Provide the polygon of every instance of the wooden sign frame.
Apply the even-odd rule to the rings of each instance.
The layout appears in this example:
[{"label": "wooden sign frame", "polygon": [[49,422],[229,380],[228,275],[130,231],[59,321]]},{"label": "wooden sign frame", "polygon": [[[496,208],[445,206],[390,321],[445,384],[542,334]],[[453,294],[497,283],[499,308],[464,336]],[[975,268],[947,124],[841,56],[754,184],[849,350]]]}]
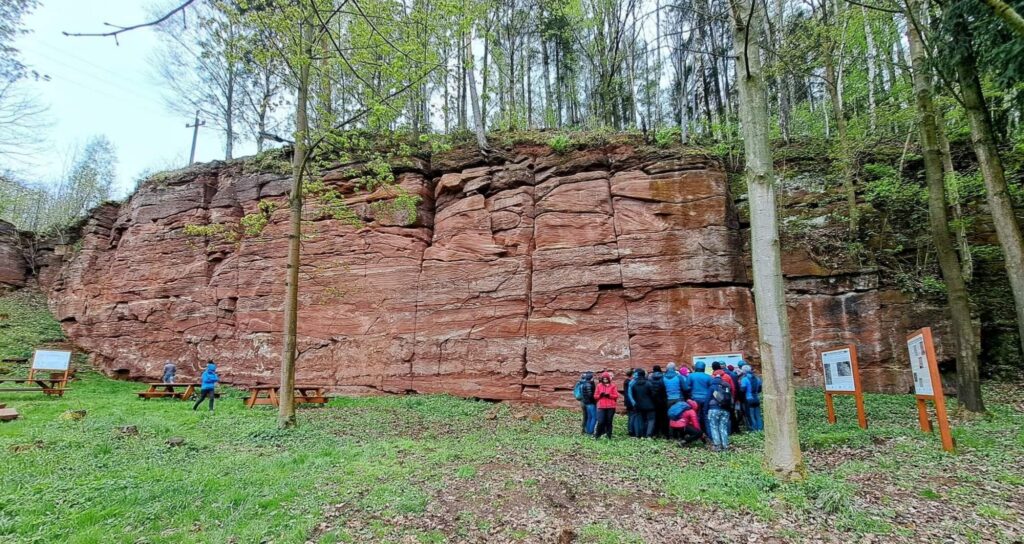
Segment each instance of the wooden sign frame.
[{"label": "wooden sign frame", "polygon": [[62,385],[68,381],[71,369],[71,360],[74,354],[69,350],[54,350],[36,349],[33,353],[32,361],[30,366],[28,378],[30,381],[34,379],[34,376],[37,370],[42,371],[61,371],[61,369],[55,368],[46,368],[48,367],[37,368],[36,358],[39,351],[42,351],[52,353],[66,353],[68,358],[68,363],[62,371],[63,372]]},{"label": "wooden sign frame", "polygon": [[931,327],[924,327],[907,336],[908,352],[911,364],[913,364],[913,355],[910,351],[910,342],[918,337],[922,337],[925,351],[925,355],[929,369],[929,375],[931,383],[932,395],[915,394],[918,411],[920,428],[923,432],[932,433],[933,428],[928,416],[926,401],[931,400],[934,406],[942,444],[944,450],[950,452],[954,451],[954,441],[952,437],[947,414],[942,384],[938,369]]},{"label": "wooden sign frame", "polygon": [[[835,424],[837,420],[834,407],[833,395],[842,395],[853,396],[855,400],[857,412],[858,424],[862,429],[867,429],[868,425],[861,384],[856,346],[853,344],[846,344],[846,345],[821,352],[820,357],[824,357],[825,353],[844,350],[849,350],[854,384],[854,391],[848,391],[828,390],[827,381],[824,385],[828,423]],[[824,364],[822,360],[823,369],[824,371]]]},{"label": "wooden sign frame", "polygon": [[[691,355],[690,358],[691,364],[695,365],[696,363],[695,358],[723,357],[721,358],[732,357],[738,355],[741,361],[746,361],[744,352],[727,352],[725,353],[700,353]],[[710,363],[706,363],[705,374],[711,375],[713,371]],[[727,364],[723,359],[723,367]]]}]

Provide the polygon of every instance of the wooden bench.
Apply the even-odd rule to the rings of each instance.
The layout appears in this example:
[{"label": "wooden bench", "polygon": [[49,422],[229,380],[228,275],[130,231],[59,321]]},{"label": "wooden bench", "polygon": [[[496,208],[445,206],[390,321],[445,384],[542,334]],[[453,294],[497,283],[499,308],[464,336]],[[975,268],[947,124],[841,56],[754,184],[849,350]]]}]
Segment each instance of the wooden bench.
[{"label": "wooden bench", "polygon": [[[27,378],[15,377],[0,377],[0,383],[19,384],[35,384],[36,387],[26,387],[0,388],[0,394],[7,392],[41,392],[47,395],[53,395],[62,396],[73,371],[70,365],[71,351],[37,349],[34,353]],[[49,371],[49,378],[40,377],[43,371]]]},{"label": "wooden bench", "polygon": [[137,393],[139,397],[145,400],[152,398],[176,398],[182,400],[187,400],[194,395],[197,387],[201,385],[200,383],[178,382],[167,383],[161,382],[152,382],[147,384],[150,389]]},{"label": "wooden bench", "polygon": [[5,422],[12,421],[21,416],[15,409],[11,408],[0,408],[0,421]]},{"label": "wooden bench", "polygon": [[[254,405],[265,405],[280,406],[279,393],[280,387],[277,385],[258,385],[249,387],[250,394],[249,398],[245,400],[246,407],[251,409]],[[326,404],[329,400],[324,390],[324,386],[316,385],[295,385],[295,404],[311,404],[322,405]]]},{"label": "wooden bench", "polygon": [[62,396],[66,388],[66,381],[59,379],[25,378],[0,378],[0,383],[21,384],[35,384],[35,387],[6,387],[0,388],[0,394],[11,392],[41,392],[47,395],[53,395]]}]

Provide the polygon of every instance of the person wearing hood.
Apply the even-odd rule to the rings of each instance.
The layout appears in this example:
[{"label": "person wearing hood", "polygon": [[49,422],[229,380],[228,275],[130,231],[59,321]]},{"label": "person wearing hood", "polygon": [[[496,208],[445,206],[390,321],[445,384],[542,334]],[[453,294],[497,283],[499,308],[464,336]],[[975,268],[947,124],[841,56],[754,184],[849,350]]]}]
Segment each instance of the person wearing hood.
[{"label": "person wearing hood", "polygon": [[617,401],[619,397],[619,393],[612,381],[611,373],[605,371],[601,375],[595,391],[595,397],[598,413],[597,423],[594,436],[597,440],[603,435],[607,435],[609,441],[612,437],[613,422]]},{"label": "person wearing hood", "polygon": [[695,401],[682,401],[671,406],[668,413],[670,420],[671,438],[679,440],[680,447],[684,447],[696,440],[700,439],[703,435],[697,414],[696,405]]},{"label": "person wearing hood", "polygon": [[587,371],[582,374],[580,379],[574,387],[574,395],[581,405],[582,413],[582,432],[588,435],[592,435],[596,426],[597,418],[597,414],[596,401],[594,397],[595,393],[595,386],[593,378],[593,372]]},{"label": "person wearing hood", "polygon": [[636,436],[640,438],[651,438],[655,433],[656,420],[655,416],[656,406],[654,388],[643,369],[636,369],[628,394],[632,403],[636,421]]},{"label": "person wearing hood", "polygon": [[691,397],[699,406],[699,416],[702,428],[708,430],[707,419],[707,403],[711,393],[711,376],[705,373],[706,365],[702,360],[695,364],[693,372],[689,375],[691,386]]},{"label": "person wearing hood", "polygon": [[761,395],[762,383],[760,378],[754,373],[752,368],[748,363],[741,367],[743,374],[740,380],[740,386],[749,428],[752,432],[763,431],[763,422],[761,408]]},{"label": "person wearing hood", "polygon": [[663,377],[664,375],[660,365],[654,365],[651,373],[647,379],[651,387],[652,397],[655,407],[654,415],[655,421],[655,426],[654,435],[668,439],[669,431],[667,413],[667,395]]},{"label": "person wearing hood", "polygon": [[713,378],[711,386],[711,394],[708,401],[707,422],[706,428],[713,444],[712,451],[728,451],[730,427],[730,413],[733,405],[732,392],[724,380],[725,374],[718,374]]},{"label": "person wearing hood", "polygon": [[194,412],[201,405],[204,399],[209,398],[209,411],[214,411],[215,392],[216,384],[221,380],[216,372],[216,366],[212,360],[207,362],[207,366],[201,377],[201,382],[200,395],[193,407]]},{"label": "person wearing hood", "polygon": [[162,383],[174,383],[177,368],[174,362],[170,360],[166,360],[165,364],[163,368]]},{"label": "person wearing hood", "polygon": [[669,362],[663,378],[666,394],[666,400],[669,407],[679,402],[683,401],[683,376],[676,370],[676,366],[674,362]]}]

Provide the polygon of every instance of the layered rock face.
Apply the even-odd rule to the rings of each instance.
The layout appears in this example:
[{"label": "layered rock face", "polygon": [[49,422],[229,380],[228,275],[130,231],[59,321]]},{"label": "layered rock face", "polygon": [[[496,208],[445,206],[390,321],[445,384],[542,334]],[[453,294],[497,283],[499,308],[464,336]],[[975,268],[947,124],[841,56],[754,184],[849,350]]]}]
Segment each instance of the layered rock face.
[{"label": "layered rock face", "polygon": [[[534,401],[547,404],[572,402],[570,390],[580,372],[689,361],[693,354],[741,351],[757,365],[757,334],[746,240],[721,166],[705,156],[639,152],[628,145],[555,156],[548,148],[521,147],[502,158],[407,164],[399,169],[398,182],[422,198],[416,222],[386,216],[362,197],[352,199],[368,226],[361,228],[311,215],[305,226],[299,318],[298,382],[331,384],[339,392],[441,392],[489,399]],[[80,245],[45,282],[55,311],[70,339],[91,353],[100,369],[133,377],[157,378],[165,359],[175,360],[185,375],[196,374],[207,358],[219,362],[225,381],[241,384],[276,381],[279,367],[287,231],[286,176],[242,173],[240,165],[212,164],[145,186],[123,205],[98,208],[83,228]],[[826,269],[798,251],[786,255],[796,374],[799,384],[821,384],[820,351],[848,342],[857,344],[865,386],[877,390],[904,390],[910,385],[904,334],[925,325],[944,327],[942,311],[909,301],[896,291],[879,288],[873,271]],[[237,241],[184,235],[185,225],[236,225],[243,214],[255,212],[261,200],[279,204],[262,236]],[[330,183],[349,188],[351,169],[339,168],[324,177]]]}]

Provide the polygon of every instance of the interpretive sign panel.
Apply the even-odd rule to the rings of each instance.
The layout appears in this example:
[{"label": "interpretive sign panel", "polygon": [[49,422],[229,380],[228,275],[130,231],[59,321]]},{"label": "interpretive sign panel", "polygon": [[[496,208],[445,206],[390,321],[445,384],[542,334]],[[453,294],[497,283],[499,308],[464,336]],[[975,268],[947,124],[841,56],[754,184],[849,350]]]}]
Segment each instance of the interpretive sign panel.
[{"label": "interpretive sign panel", "polygon": [[65,372],[69,369],[72,352],[68,351],[44,350],[39,349],[35,351],[31,368],[34,370],[57,371]]},{"label": "interpretive sign panel", "polygon": [[850,347],[840,349],[825,351],[821,355],[825,381],[825,390],[831,392],[855,392],[857,388],[853,366],[853,360]]},{"label": "interpretive sign panel", "polygon": [[833,395],[849,395],[854,396],[857,410],[858,423],[861,428],[867,429],[867,420],[860,380],[856,346],[850,343],[844,347],[825,351],[821,353],[821,358],[825,380],[825,396],[828,422],[832,424],[836,423]]},{"label": "interpretive sign panel", "polygon": [[936,419],[939,427],[941,440],[944,450],[949,451],[954,451],[954,444],[949,425],[946,410],[943,390],[938,371],[937,362],[931,329],[926,327],[913,333],[907,337],[907,345],[917,401],[920,428],[925,432],[933,432],[926,404],[929,399],[934,403]]},{"label": "interpretive sign panel", "polygon": [[929,363],[927,349],[925,343],[925,338],[923,333],[917,333],[909,338],[907,342],[915,391],[916,395],[931,396],[934,394],[934,390],[931,377],[931,367]]},{"label": "interpretive sign panel", "polygon": [[744,363],[743,353],[724,353],[722,354],[700,354],[692,356],[692,361],[695,366],[699,362],[704,362],[705,366],[705,374],[713,374],[712,364],[717,361],[722,363],[723,367],[731,364],[737,367]]}]

